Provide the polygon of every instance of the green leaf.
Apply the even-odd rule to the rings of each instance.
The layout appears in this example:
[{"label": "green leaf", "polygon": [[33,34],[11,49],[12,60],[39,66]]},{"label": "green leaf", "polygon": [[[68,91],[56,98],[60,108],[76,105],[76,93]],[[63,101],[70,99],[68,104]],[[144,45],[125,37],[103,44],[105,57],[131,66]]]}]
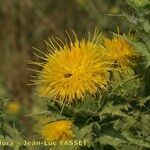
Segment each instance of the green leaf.
[{"label": "green leaf", "polygon": [[134,136],[128,132],[122,132],[122,135],[129,141],[133,144],[137,145],[141,147],[142,146],[143,147],[150,148],[150,142],[149,141],[145,141],[144,139],[139,138],[136,136]]}]

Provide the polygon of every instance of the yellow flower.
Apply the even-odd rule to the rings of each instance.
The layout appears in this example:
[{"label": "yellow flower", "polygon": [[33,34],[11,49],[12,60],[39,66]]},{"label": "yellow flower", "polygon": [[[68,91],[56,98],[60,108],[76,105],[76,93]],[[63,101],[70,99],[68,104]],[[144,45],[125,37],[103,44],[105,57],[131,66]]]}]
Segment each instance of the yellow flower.
[{"label": "yellow flower", "polygon": [[77,0],[77,4],[78,3],[81,5],[85,5],[87,2],[87,0]]},{"label": "yellow flower", "polygon": [[76,39],[74,43],[71,42],[69,45],[67,44],[62,47],[58,43],[59,49],[55,47],[53,43],[51,41],[51,44],[47,43],[49,47],[53,47],[53,51],[49,54],[45,54],[46,58],[45,56],[46,63],[42,64],[35,63],[42,66],[43,68],[41,72],[39,74],[39,79],[34,81],[35,83],[39,84],[38,93],[43,97],[50,97],[55,99],[59,99],[60,101],[68,103],[73,101],[76,99],[82,99],[85,95],[86,92],[93,94],[94,94],[99,90],[106,90],[109,80],[109,73],[111,62],[107,61],[105,57],[104,48],[96,43],[98,42],[96,39],[95,35],[92,39],[87,41],[83,40],[79,41],[76,37]]},{"label": "yellow flower", "polygon": [[6,107],[6,111],[11,114],[16,114],[20,111],[21,107],[21,106],[19,102],[9,102]]},{"label": "yellow flower", "polygon": [[112,6],[110,10],[110,13],[115,14],[119,13],[120,11],[120,7],[118,6]]},{"label": "yellow flower", "polygon": [[113,60],[114,64],[118,66],[119,67],[125,68],[126,67],[130,66],[134,64],[134,60],[133,60],[137,55],[137,54],[134,48],[131,44],[121,37],[117,36],[115,36],[112,40],[105,38],[104,41],[104,45],[107,50],[108,50],[108,54],[107,54],[109,58]]},{"label": "yellow flower", "polygon": [[73,123],[71,121],[65,120],[60,120],[62,121],[57,121],[45,124],[42,126],[41,126],[40,130],[40,134],[43,138],[44,139],[48,141],[55,141],[64,140],[71,139],[73,137],[72,126],[73,128]]}]

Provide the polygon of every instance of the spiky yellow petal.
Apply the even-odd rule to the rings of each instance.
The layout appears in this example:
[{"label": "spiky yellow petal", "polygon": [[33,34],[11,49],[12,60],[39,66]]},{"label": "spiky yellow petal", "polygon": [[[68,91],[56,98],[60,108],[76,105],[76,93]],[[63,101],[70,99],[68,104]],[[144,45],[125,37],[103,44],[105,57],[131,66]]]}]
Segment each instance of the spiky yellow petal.
[{"label": "spiky yellow petal", "polygon": [[10,114],[16,114],[20,111],[21,107],[20,103],[16,101],[14,102],[9,102],[6,107],[6,111]]},{"label": "spiky yellow petal", "polygon": [[115,64],[120,67],[125,68],[123,67],[128,67],[132,65],[133,65],[133,60],[137,55],[137,54],[134,47],[122,37],[118,36],[114,36],[113,40],[105,38],[104,40],[104,44],[105,48],[109,51],[108,52],[107,54],[110,59],[112,59]]},{"label": "spiky yellow petal", "polygon": [[59,49],[56,48],[52,42],[50,43],[52,44],[47,43],[47,45],[53,49],[53,52],[52,52],[45,58],[46,62],[43,66],[43,68],[39,76],[39,80],[35,82],[40,84],[39,88],[39,92],[41,96],[54,98],[67,103],[74,101],[76,99],[82,99],[85,95],[86,91],[92,94],[95,94],[99,89],[104,90],[105,90],[108,84],[109,80],[109,76],[110,64],[111,64],[105,57],[104,49],[102,46],[98,45],[95,37],[93,37],[93,39],[87,41],[83,40],[79,41],[76,37],[75,43],[71,42],[68,46],[67,44],[62,47],[59,44]]},{"label": "spiky yellow petal", "polygon": [[60,120],[62,121],[57,121],[45,124],[46,125],[41,126],[40,131],[40,133],[43,138],[44,139],[48,141],[55,141],[64,140],[71,139],[73,137],[72,126],[73,128],[73,123],[71,121],[65,120]]}]

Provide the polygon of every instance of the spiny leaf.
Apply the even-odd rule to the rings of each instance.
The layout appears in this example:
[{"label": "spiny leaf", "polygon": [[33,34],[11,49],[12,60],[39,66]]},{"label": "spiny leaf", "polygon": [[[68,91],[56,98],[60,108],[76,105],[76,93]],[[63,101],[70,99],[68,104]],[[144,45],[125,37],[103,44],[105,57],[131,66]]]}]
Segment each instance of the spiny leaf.
[{"label": "spiny leaf", "polygon": [[122,134],[127,140],[136,145],[144,147],[150,148],[150,142],[148,141],[143,140],[145,139],[137,138],[137,137],[132,135],[128,132],[122,132]]}]

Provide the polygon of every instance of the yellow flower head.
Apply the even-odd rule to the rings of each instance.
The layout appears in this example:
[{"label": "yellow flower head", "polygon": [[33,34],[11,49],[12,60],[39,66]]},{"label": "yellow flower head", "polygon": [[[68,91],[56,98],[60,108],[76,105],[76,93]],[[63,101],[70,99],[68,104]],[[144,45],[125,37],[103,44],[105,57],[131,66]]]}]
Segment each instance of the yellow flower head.
[{"label": "yellow flower head", "polygon": [[19,102],[9,102],[6,107],[6,111],[11,114],[16,114],[20,111],[21,107],[21,106]]},{"label": "yellow flower head", "polygon": [[137,54],[133,46],[124,39],[122,37],[116,36],[112,39],[113,40],[105,38],[104,41],[104,45],[107,50],[108,50],[108,54],[107,54],[110,59],[112,59],[115,64],[120,67],[124,68],[134,64],[133,61],[133,60],[136,56]]},{"label": "yellow flower head", "polygon": [[87,1],[88,0],[77,0],[77,4],[78,3],[81,5],[85,5]]},{"label": "yellow flower head", "polygon": [[39,90],[38,90],[41,96],[55,98],[53,99],[58,99],[63,102],[67,102],[68,103],[73,101],[76,99],[82,99],[85,95],[86,92],[93,94],[95,94],[99,89],[104,90],[105,90],[108,84],[109,78],[109,72],[111,63],[107,60],[106,59],[104,52],[104,48],[101,46],[97,44],[96,35],[95,35],[93,39],[86,41],[87,40],[83,40],[79,41],[76,37],[75,43],[71,42],[70,44],[65,44],[64,46],[60,46],[57,42],[59,49],[55,47],[53,43],[51,41],[51,44],[47,43],[49,47],[53,48],[53,52],[46,54],[46,58],[44,58],[47,62],[42,65],[43,69],[39,74],[39,79],[34,82],[40,84],[39,86]]},{"label": "yellow flower head", "polygon": [[73,123],[71,121],[65,120],[60,120],[62,121],[57,121],[45,124],[42,126],[41,126],[40,130],[40,134],[43,138],[44,139],[48,141],[55,141],[64,140],[71,139],[73,137],[72,126],[73,128]]}]

